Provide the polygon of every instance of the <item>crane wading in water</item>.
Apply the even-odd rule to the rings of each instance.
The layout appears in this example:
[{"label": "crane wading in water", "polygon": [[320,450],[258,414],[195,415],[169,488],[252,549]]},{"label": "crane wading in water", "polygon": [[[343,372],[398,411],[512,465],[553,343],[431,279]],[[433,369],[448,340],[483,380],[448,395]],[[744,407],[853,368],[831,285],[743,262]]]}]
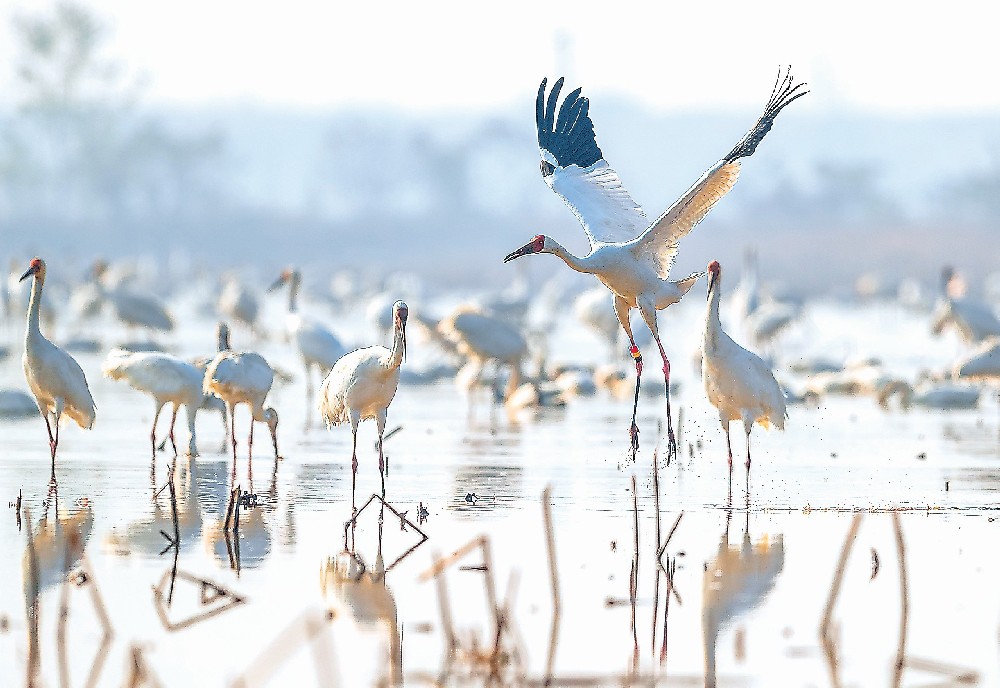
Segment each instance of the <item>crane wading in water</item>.
[{"label": "crane wading in water", "polygon": [[403,302],[397,300],[393,306],[394,338],[391,350],[379,345],[358,349],[343,356],[334,366],[322,383],[320,395],[319,410],[328,427],[350,422],[353,434],[352,445],[352,519],[356,512],[355,499],[356,477],[358,466],[356,451],[358,426],[361,420],[375,418],[378,434],[379,468],[382,481],[382,497],[385,498],[385,481],[383,444],[382,440],[386,422],[387,410],[395,395],[400,375],[400,366],[405,356],[406,343],[405,330],[409,307]]},{"label": "crane wading in water", "polygon": [[[37,257],[30,262],[29,267],[21,277],[20,282],[33,275],[33,280],[27,316],[23,362],[25,377],[47,427],[51,457],[51,481],[55,483],[55,460],[59,439],[59,427],[63,414],[67,415],[81,427],[87,429],[92,428],[96,415],[96,407],[83,371],[74,358],[44,337],[40,332],[39,312],[46,273],[46,266],[43,260]],[[54,417],[55,435],[49,420],[50,412]]]},{"label": "crane wading in water", "polygon": [[576,257],[551,238],[541,234],[505,257],[504,263],[534,253],[553,253],[575,271],[593,274],[615,294],[614,305],[618,320],[628,336],[637,374],[630,438],[633,459],[638,448],[638,430],[635,419],[643,360],[630,330],[629,311],[637,307],[658,345],[666,385],[669,455],[676,455],[676,442],[671,422],[669,387],[670,364],[657,331],[656,312],[678,302],[703,273],[694,274],[676,282],[667,280],[679,247],[677,242],[697,225],[737,181],[741,159],[752,155],[782,109],[806,93],[804,82],[795,84],[789,70],[783,77],[780,73],[761,117],[728,154],[707,170],[697,182],[651,224],[642,209],[633,201],[598,147],[589,110],[589,101],[578,88],[564,98],[556,117],[556,105],[565,80],[558,79],[546,98],[546,78],[539,85],[536,102],[536,124],[541,157],[540,169],[546,184],[562,198],[578,218],[590,240],[591,253],[584,257]]},{"label": "crane wading in water", "polygon": [[784,430],[784,420],[787,416],[785,396],[768,366],[760,357],[737,344],[722,328],[719,313],[721,297],[721,266],[716,260],[708,265],[709,276],[708,303],[704,335],[702,371],[704,387],[709,401],[718,409],[720,421],[726,435],[731,489],[733,459],[730,438],[729,425],[731,421],[743,421],[747,444],[746,467],[748,484],[751,461],[750,452],[750,433],[755,421],[768,429],[772,424],[780,430]]}]

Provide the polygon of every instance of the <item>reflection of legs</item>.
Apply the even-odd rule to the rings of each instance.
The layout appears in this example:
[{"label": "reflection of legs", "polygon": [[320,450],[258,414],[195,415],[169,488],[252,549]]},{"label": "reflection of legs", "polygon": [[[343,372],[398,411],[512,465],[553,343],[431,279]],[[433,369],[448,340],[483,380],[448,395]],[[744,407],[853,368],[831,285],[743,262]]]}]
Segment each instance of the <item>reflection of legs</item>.
[{"label": "reflection of legs", "polygon": [[634,460],[639,446],[638,429],[636,422],[636,417],[642,369],[642,356],[635,343],[630,324],[628,314],[630,307],[624,299],[616,296],[614,300],[614,309],[620,323],[627,335],[630,343],[629,352],[634,361],[636,370],[636,381],[632,417],[630,428],[630,457]]}]

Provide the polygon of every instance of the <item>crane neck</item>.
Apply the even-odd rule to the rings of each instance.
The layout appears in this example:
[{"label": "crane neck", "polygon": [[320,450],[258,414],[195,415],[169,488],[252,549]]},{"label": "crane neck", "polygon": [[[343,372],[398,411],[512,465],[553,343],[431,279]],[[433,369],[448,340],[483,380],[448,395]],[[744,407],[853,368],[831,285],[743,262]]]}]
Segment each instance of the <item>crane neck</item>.
[{"label": "crane neck", "polygon": [[27,315],[26,339],[41,335],[40,330],[40,308],[44,279],[44,277],[36,274],[32,281],[32,287]]},{"label": "crane neck", "polygon": [[400,367],[404,357],[406,345],[405,338],[405,327],[397,323],[394,330],[394,336],[393,345],[385,365],[388,370],[394,370]]},{"label": "crane neck", "polygon": [[298,309],[297,300],[300,282],[300,278],[297,272],[291,276],[289,283],[289,290],[288,313],[297,313]]},{"label": "crane neck", "polygon": [[721,273],[716,279],[709,292],[706,321],[705,338],[705,350],[716,343],[720,332],[722,328],[720,318],[721,286]]},{"label": "crane neck", "polygon": [[557,256],[572,269],[582,273],[592,274],[596,271],[585,258],[581,258],[576,256],[571,253],[561,245],[553,241],[551,242],[555,245],[547,251]]}]

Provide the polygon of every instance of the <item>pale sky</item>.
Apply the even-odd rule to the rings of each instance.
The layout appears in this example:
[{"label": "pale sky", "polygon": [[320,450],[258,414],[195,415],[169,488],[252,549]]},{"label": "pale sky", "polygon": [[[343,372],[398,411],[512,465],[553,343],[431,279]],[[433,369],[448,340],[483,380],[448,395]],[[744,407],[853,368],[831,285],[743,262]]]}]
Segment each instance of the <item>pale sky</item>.
[{"label": "pale sky", "polygon": [[[805,107],[918,113],[948,110],[1000,110],[994,13],[987,2],[955,0],[929,8],[909,0],[838,0],[821,6],[800,0],[623,3],[544,0],[379,2],[187,0],[154,3],[131,0],[93,0],[87,4],[111,26],[108,52],[147,77],[146,102],[188,105],[237,102],[324,110],[355,104],[385,104],[418,110],[511,108],[531,100],[541,76],[565,73],[588,94],[611,93],[636,98],[659,110],[759,106],[767,96],[779,65],[792,64],[794,75],[811,83],[812,95],[801,103]],[[36,0],[0,0],[0,89],[6,93],[11,82],[11,16],[50,4]]]}]

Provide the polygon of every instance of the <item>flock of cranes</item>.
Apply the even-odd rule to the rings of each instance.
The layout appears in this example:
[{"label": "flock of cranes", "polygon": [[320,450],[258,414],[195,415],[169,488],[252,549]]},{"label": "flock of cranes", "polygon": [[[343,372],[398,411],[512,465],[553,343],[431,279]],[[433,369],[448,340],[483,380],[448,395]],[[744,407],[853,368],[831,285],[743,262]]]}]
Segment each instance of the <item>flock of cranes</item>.
[{"label": "flock of cranes", "polygon": [[[672,205],[651,222],[629,195],[597,144],[587,99],[578,88],[560,100],[564,82],[540,83],[536,100],[536,123],[543,181],[574,211],[590,242],[590,254],[578,258],[549,236],[540,234],[502,259],[506,263],[530,254],[551,253],[576,272],[594,275],[603,284],[578,296],[575,313],[616,349],[618,332],[625,332],[635,375],[629,442],[632,458],[640,445],[636,420],[643,366],[640,342],[632,328],[629,312],[637,308],[661,357],[669,455],[678,453],[671,409],[671,368],[656,313],[678,302],[707,274],[707,303],[699,362],[705,395],[716,409],[726,439],[730,479],[732,475],[731,421],[742,422],[746,440],[746,471],[749,484],[751,430],[755,424],[784,429],[788,400],[768,361],[742,346],[722,327],[722,265],[712,260],[706,271],[671,280],[679,243],[735,185],[742,160],[752,155],[784,108],[808,92],[787,73],[780,74],[760,118],[731,150],[712,166]],[[267,290],[287,289],[286,335],[301,359],[305,376],[306,430],[315,408],[328,426],[350,423],[352,431],[352,507],[356,485],[358,425],[363,419],[375,419],[383,497],[385,492],[383,441],[387,413],[401,379],[406,350],[407,304],[381,293],[372,300],[368,315],[384,340],[392,336],[391,347],[371,346],[350,351],[336,334],[300,308],[301,271],[288,267]],[[195,418],[199,409],[219,409],[225,421],[235,472],[237,444],[234,416],[237,405],[246,404],[252,416],[247,436],[247,455],[252,456],[254,423],[267,424],[276,459],[279,455],[277,432],[279,414],[266,401],[276,378],[284,375],[257,352],[231,350],[228,326],[220,325],[217,353],[189,361],[161,351],[112,350],[102,368],[103,374],[149,395],[155,404],[150,439],[154,456],[157,450],[156,423],[166,403],[173,406],[168,437],[176,451],[174,427],[180,406],[185,406],[188,434],[187,454],[196,455]],[[594,388],[595,380],[569,368],[551,379],[524,379],[522,370],[533,346],[523,327],[480,306],[461,305],[439,321],[418,313],[413,317],[442,348],[464,362],[454,378],[471,394],[489,366],[510,369],[501,399],[512,405],[559,404],[570,392]],[[94,425],[97,409],[82,369],[71,355],[41,334],[46,265],[36,257],[20,279],[32,278],[23,360],[28,387],[47,426],[53,481],[61,422],[67,417],[88,430]],[[997,379],[1000,323],[990,309],[959,293],[953,272],[945,272],[942,303],[932,325],[939,331],[950,325],[983,348],[956,366],[955,375],[972,379]],[[160,300],[130,288],[128,274],[113,274],[110,265],[97,263],[90,281],[69,301],[78,314],[94,312],[95,303],[108,302],[121,323],[149,331],[170,332],[176,321]],[[797,316],[796,308],[759,299],[755,264],[729,297],[745,323],[754,323],[747,339],[759,348]],[[228,276],[217,302],[218,312],[256,337],[260,331],[260,305],[252,291]],[[529,294],[520,281],[497,309],[516,311]],[[868,383],[876,393],[890,394],[899,389],[898,381],[879,380],[877,372]],[[608,383],[627,384],[622,374],[609,372]]]}]

